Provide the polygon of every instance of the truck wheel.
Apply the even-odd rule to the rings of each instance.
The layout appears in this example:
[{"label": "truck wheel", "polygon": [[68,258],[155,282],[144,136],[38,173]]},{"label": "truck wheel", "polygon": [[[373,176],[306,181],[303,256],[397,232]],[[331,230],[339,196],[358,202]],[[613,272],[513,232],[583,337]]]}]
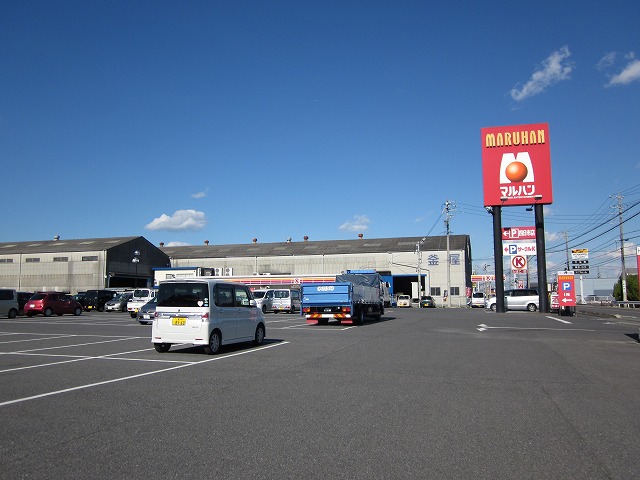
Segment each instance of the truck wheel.
[{"label": "truck wheel", "polygon": [[365,317],[365,313],[363,309],[359,309],[357,313],[356,314],[355,324],[360,325],[361,325],[364,323]]}]

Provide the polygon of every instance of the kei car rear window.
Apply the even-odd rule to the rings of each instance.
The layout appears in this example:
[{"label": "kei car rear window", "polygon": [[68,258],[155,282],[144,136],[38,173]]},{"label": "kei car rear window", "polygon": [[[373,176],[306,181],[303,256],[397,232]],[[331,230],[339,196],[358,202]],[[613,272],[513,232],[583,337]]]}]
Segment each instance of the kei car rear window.
[{"label": "kei car rear window", "polygon": [[208,284],[204,283],[169,283],[167,284],[160,284],[157,296],[157,306],[166,307],[209,307],[209,297]]}]

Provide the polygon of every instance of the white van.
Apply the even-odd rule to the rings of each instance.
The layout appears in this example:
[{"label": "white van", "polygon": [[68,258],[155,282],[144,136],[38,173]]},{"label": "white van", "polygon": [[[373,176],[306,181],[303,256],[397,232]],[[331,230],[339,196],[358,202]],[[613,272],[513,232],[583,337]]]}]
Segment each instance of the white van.
[{"label": "white van", "polygon": [[278,313],[279,311],[283,311],[291,313],[295,313],[296,311],[300,311],[300,290],[292,289],[273,289],[273,295],[272,308],[274,313]]},{"label": "white van", "polygon": [[162,281],[159,286],[155,316],[152,326],[152,341],[157,352],[168,352],[172,343],[205,345],[205,351],[210,354],[218,353],[222,345],[252,341],[257,345],[263,344],[266,333],[264,315],[257,307],[248,287],[240,283],[233,283],[210,279],[192,278],[186,279]]},{"label": "white van", "polygon": [[17,316],[19,309],[18,299],[16,290],[10,289],[0,289],[0,316],[5,316],[9,318],[14,318]]},{"label": "white van", "polygon": [[263,313],[267,313],[267,312],[272,310],[273,298],[273,290],[269,289],[257,289],[252,292],[253,296],[256,301],[257,307],[261,309]]},{"label": "white van", "polygon": [[471,307],[478,307],[483,308],[485,307],[486,297],[484,292],[476,291],[475,290],[472,294],[471,301]]},{"label": "white van", "polygon": [[132,318],[137,318],[138,311],[146,304],[155,298],[156,290],[152,288],[136,288],[132,293],[131,297],[127,303],[127,310]]}]

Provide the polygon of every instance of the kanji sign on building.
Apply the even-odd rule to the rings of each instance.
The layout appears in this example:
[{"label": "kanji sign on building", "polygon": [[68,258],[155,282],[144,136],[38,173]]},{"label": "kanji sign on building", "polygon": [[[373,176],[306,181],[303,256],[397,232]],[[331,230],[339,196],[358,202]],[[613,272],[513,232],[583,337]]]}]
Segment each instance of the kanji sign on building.
[{"label": "kanji sign on building", "polygon": [[552,188],[548,123],[482,128],[481,137],[483,172],[484,206],[547,204],[552,204]]},{"label": "kanji sign on building", "polygon": [[557,276],[558,285],[558,289],[559,303],[561,307],[572,306],[576,306],[575,282],[575,278],[573,272],[569,273],[565,272],[558,272],[558,278]]}]

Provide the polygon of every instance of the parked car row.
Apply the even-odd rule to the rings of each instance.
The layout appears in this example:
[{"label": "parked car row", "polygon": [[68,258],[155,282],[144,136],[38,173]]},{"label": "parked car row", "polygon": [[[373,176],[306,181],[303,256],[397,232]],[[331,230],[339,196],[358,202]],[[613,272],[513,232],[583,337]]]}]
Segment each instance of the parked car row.
[{"label": "parked car row", "polygon": [[[0,316],[14,318],[19,315],[25,315],[29,317],[40,314],[45,316],[69,314],[79,315],[84,311],[127,311],[127,304],[132,298],[135,292],[126,292],[122,293],[115,290],[89,290],[72,295],[62,292],[53,291],[35,292],[18,292],[12,289],[0,289]],[[146,304],[149,298],[143,297],[141,303],[141,307]],[[139,308],[136,308],[133,318],[137,318]],[[147,296],[153,289],[144,289]]]},{"label": "parked car row", "polygon": [[25,315],[29,317],[39,314],[46,316],[69,314],[80,315],[82,312],[82,305],[67,294],[59,292],[18,292],[12,289],[0,289],[0,316],[6,316],[9,318],[14,318],[18,315]]}]

